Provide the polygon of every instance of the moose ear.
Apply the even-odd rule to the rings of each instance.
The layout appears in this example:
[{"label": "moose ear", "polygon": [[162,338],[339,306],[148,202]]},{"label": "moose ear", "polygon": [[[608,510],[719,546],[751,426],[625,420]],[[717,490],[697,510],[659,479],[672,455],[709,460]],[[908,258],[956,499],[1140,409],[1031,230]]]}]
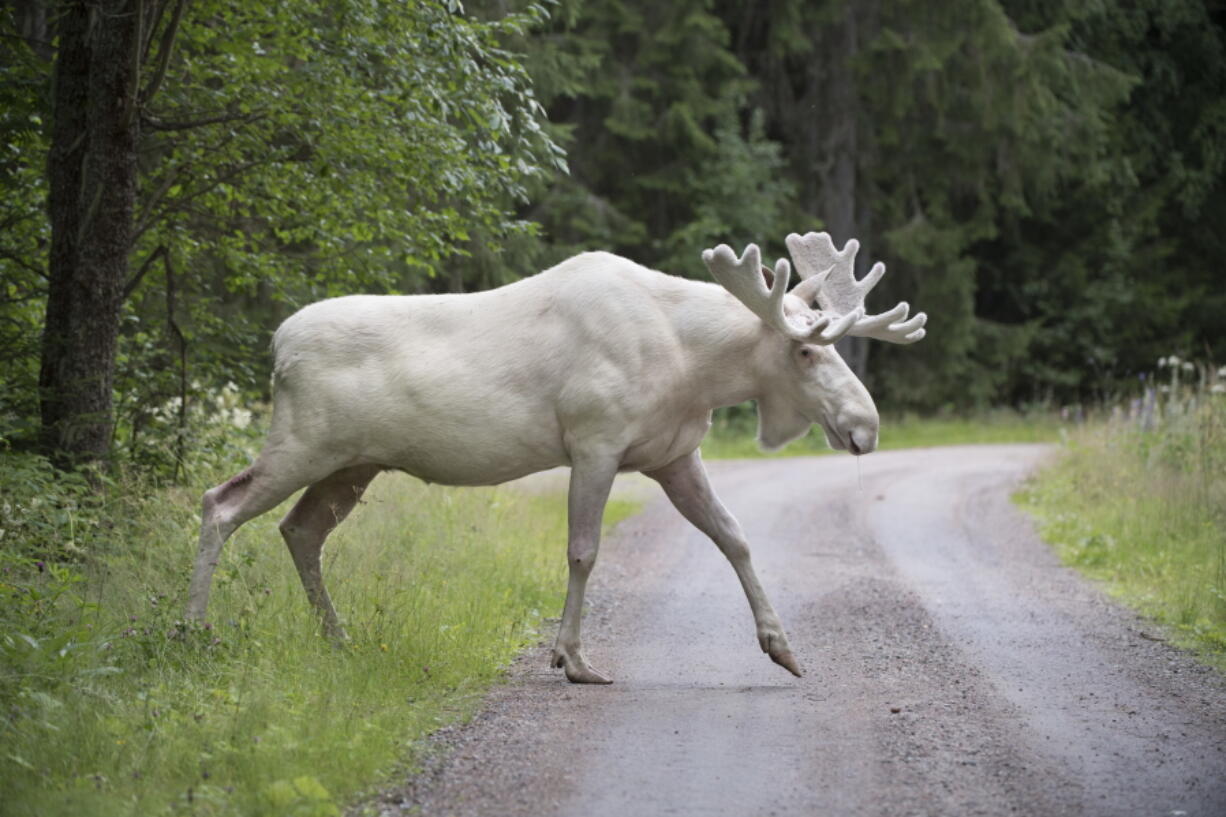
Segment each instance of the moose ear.
[{"label": "moose ear", "polygon": [[774,273],[769,267],[762,265],[760,269],[766,285],[768,289],[773,288],[774,278]]},{"label": "moose ear", "polygon": [[791,294],[801,299],[805,304],[811,308],[815,308],[815,303],[828,271],[824,271],[803,280],[791,292]]}]

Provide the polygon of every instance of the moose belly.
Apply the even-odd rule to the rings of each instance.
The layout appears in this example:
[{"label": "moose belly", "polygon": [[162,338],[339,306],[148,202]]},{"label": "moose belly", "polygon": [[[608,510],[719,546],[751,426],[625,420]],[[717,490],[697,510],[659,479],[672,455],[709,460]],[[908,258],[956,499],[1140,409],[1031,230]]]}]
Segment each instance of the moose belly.
[{"label": "moose belly", "polygon": [[654,435],[644,440],[633,443],[624,454],[618,470],[625,472],[638,471],[652,471],[663,467],[690,453],[698,448],[709,429],[711,424],[711,414],[707,413],[699,417],[692,418],[671,428],[668,432]]},{"label": "moose belly", "polygon": [[453,451],[432,450],[414,445],[378,459],[380,465],[405,472],[428,482],[435,482],[441,485],[460,485],[465,486],[496,485],[565,464],[564,460],[546,450],[499,451],[491,453],[463,453],[458,455]]}]

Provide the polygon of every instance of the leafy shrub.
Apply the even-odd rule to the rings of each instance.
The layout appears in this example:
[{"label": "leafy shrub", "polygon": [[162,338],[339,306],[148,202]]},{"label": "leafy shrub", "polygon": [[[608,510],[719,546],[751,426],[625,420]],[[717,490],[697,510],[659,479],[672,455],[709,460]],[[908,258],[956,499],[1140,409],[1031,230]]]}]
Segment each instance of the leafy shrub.
[{"label": "leafy shrub", "polygon": [[89,550],[105,528],[102,521],[105,499],[91,484],[85,472],[59,472],[43,456],[10,452],[4,454],[4,467],[0,472],[0,548],[7,554],[16,554],[49,561],[74,560]]}]

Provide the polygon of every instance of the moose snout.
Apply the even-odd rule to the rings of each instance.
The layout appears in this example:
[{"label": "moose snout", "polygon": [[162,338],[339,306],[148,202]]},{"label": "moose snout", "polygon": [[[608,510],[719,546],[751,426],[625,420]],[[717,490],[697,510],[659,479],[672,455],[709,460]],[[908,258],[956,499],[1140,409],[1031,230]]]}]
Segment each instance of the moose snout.
[{"label": "moose snout", "polygon": [[871,453],[877,449],[879,421],[874,411],[871,415],[866,412],[858,416],[847,414],[840,416],[836,427],[847,451],[856,456]]},{"label": "moose snout", "polygon": [[850,453],[857,456],[870,453],[877,449],[877,434],[875,428],[870,430],[863,427],[847,432],[848,449]]},{"label": "moose snout", "polygon": [[854,419],[842,417],[832,423],[822,423],[828,443],[834,450],[845,450],[856,456],[870,453],[876,450],[878,442],[878,424],[875,418]]}]

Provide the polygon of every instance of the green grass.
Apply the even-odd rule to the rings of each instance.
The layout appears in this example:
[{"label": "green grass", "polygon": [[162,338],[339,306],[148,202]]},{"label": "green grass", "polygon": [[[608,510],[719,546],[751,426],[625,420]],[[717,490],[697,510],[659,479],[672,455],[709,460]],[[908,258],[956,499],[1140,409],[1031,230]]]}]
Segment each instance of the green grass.
[{"label": "green grass", "polygon": [[[365,502],[328,542],[324,572],[353,642],[340,650],[323,640],[275,526],[283,508],[247,524],[227,545],[215,581],[208,628],[188,628],[178,622],[197,532],[198,490],[167,489],[142,498],[118,492],[89,536],[89,549],[72,543],[75,564],[22,552],[11,532],[39,514],[38,497],[11,500],[3,509],[10,526],[0,557],[0,812],[6,815],[337,815],[340,807],[412,760],[419,739],[439,726],[463,717],[518,650],[539,639],[541,618],[559,611],[565,588],[565,511],[562,498],[519,495],[509,490],[431,488],[402,475],[386,474],[376,480]],[[607,524],[630,514],[634,507],[614,501],[606,513]],[[74,520],[44,515],[68,532]]]},{"label": "green grass", "polygon": [[[895,417],[883,416],[879,434],[879,451],[945,445],[985,443],[1050,442],[1059,440],[1060,424],[1052,415],[1026,415],[1002,410],[971,417],[920,417],[909,414]],[[702,444],[703,457],[709,459],[808,456],[832,453],[820,428],[815,427],[804,437],[775,452],[762,452],[756,441],[756,418],[743,410],[734,414],[718,413],[712,429]]]},{"label": "green grass", "polygon": [[1199,651],[1212,663],[1226,670],[1226,398],[1212,397],[1196,411],[1171,418],[1156,431],[1142,432],[1129,423],[1099,424],[1073,434],[1062,458],[1031,480],[1015,499],[1038,519],[1042,534],[1066,562],[1101,582],[1115,596],[1169,627],[1175,641]]}]

